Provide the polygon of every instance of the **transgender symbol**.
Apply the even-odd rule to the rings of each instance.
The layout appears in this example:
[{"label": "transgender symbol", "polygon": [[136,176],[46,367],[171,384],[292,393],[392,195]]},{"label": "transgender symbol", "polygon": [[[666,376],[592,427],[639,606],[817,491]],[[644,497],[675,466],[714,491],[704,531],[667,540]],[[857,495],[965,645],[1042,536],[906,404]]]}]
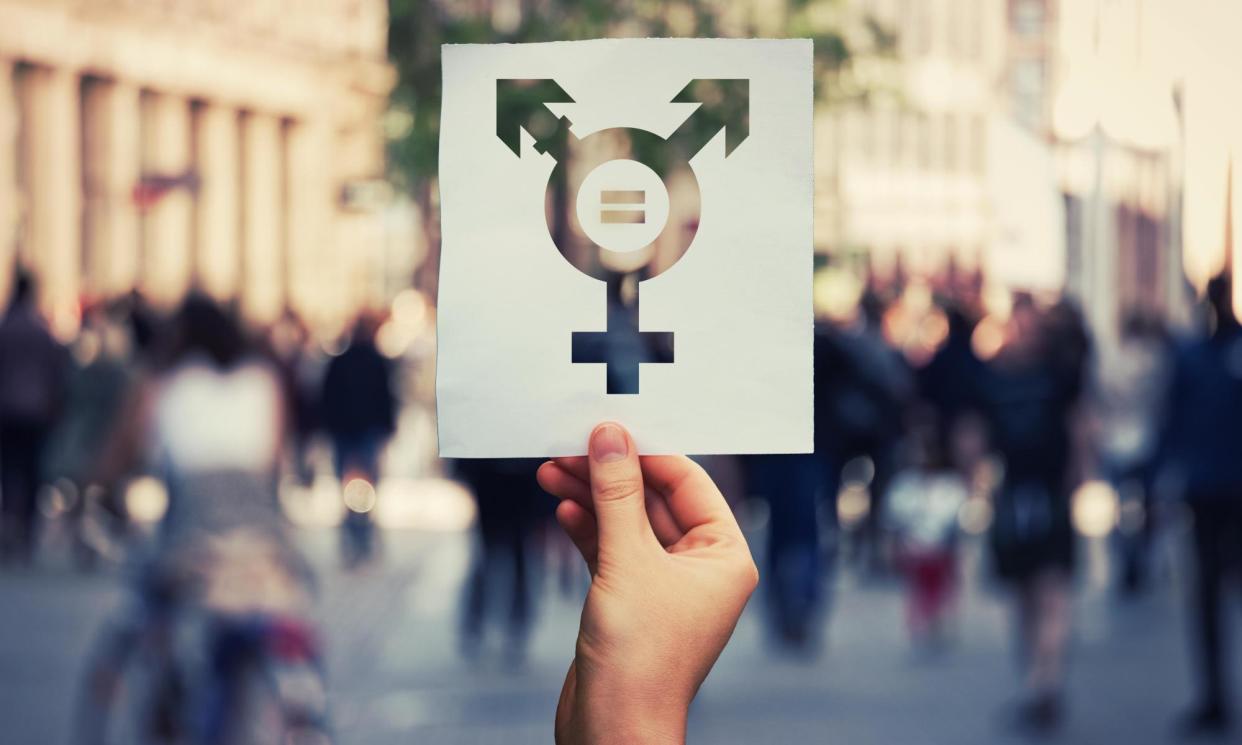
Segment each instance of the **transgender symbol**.
[{"label": "transgender symbol", "polygon": [[[749,114],[748,79],[697,79],[690,82],[671,102],[700,104],[667,139],[639,128],[618,127],[601,130],[580,139],[573,134],[569,118],[555,115],[546,105],[574,101],[554,80],[498,79],[497,84],[497,136],[516,155],[521,156],[522,129],[532,135],[536,152],[551,154],[555,161],[546,189],[548,230],[559,252],[578,270],[606,283],[607,330],[572,332],[571,362],[607,364],[607,394],[638,394],[640,363],[673,362],[673,332],[638,331],[638,291],[630,308],[624,303],[622,289],[628,276],[641,281],[653,278],[681,258],[694,241],[701,209],[699,184],[689,161],[723,129],[726,157],[748,136]],[[675,200],[678,213],[691,216],[684,222],[671,220]],[[665,259],[652,262],[657,244]]]}]

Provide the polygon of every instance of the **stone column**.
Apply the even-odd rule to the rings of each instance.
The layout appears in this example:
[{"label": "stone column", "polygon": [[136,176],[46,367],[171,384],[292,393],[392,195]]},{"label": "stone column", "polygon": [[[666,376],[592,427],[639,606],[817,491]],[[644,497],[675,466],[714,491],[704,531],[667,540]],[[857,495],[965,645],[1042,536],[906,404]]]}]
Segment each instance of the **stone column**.
[{"label": "stone column", "polygon": [[[168,190],[144,215],[142,237],[142,288],[156,305],[168,306],[177,302],[188,289],[190,277],[191,233],[194,199],[192,191],[184,185]],[[190,108],[186,99],[157,93],[147,93],[142,98],[142,167],[146,177],[184,177],[191,166]]]},{"label": "stone column", "polygon": [[[376,307],[384,300],[386,268],[385,263],[386,229],[381,205],[364,204],[337,211],[335,215],[335,236],[343,286],[340,297],[341,305],[337,316],[346,321],[362,310]],[[373,179],[383,174],[383,148],[366,125],[336,131],[333,140],[334,177],[340,184]]]},{"label": "stone column", "polygon": [[27,228],[23,259],[40,279],[40,304],[59,334],[68,335],[76,330],[78,320],[77,307],[81,262],[82,185],[80,156],[79,79],[74,71],[57,68],[31,68],[21,75],[23,123],[24,186],[27,192]]},{"label": "stone column", "polygon": [[92,295],[110,297],[127,292],[139,281],[139,218],[132,192],[140,177],[141,152],[139,131],[140,107],[138,87],[127,82],[96,80],[86,83],[82,100],[84,128],[83,179],[85,191],[84,252],[85,280],[86,290]]},{"label": "stone column", "polygon": [[248,113],[242,119],[242,178],[243,190],[242,241],[243,260],[242,309],[248,318],[261,322],[273,321],[282,310],[284,302],[283,219],[284,204],[281,129],[279,119],[266,114]]},{"label": "stone column", "polygon": [[9,60],[0,59],[0,308],[7,304],[10,290],[17,238],[20,193],[18,189],[18,100],[14,79],[14,66]]},{"label": "stone column", "polygon": [[335,206],[330,160],[332,139],[330,126],[317,122],[288,122],[285,126],[285,182],[287,186],[286,234],[288,241],[286,263],[290,306],[309,321],[319,323],[327,320],[324,316],[332,311],[330,300],[339,285],[339,274],[331,270],[335,259],[331,251],[332,242],[330,232]]},{"label": "stone column", "polygon": [[1232,149],[1231,165],[1229,170],[1230,180],[1228,191],[1231,197],[1227,216],[1228,244],[1227,249],[1230,253],[1227,259],[1232,270],[1231,277],[1234,313],[1242,318],[1242,135],[1235,130],[1233,134],[1236,143]]},{"label": "stone column", "polygon": [[197,204],[195,246],[196,275],[202,289],[217,299],[233,298],[238,294],[241,271],[241,203],[239,121],[238,112],[209,102],[196,107],[194,111],[195,152],[194,161],[200,177],[200,188]]}]

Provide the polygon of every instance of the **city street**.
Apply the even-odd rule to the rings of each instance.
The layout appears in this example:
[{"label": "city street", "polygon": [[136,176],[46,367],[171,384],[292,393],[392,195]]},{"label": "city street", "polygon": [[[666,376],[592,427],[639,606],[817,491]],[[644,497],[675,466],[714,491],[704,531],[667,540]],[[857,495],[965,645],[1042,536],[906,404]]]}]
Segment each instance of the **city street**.
[{"label": "city street", "polygon": [[[477,661],[464,662],[454,633],[460,586],[470,558],[469,536],[458,532],[390,531],[384,536],[386,563],[349,574],[334,567],[335,536],[327,530],[307,530],[302,540],[321,572],[321,618],[327,641],[335,723],[342,745],[381,745],[403,743],[535,745],[549,742],[557,692],[572,649],[580,596],[563,596],[550,570],[527,662],[518,669],[502,655],[499,637]],[[904,637],[899,587],[886,582],[860,583],[846,575],[839,582],[825,652],[814,662],[782,659],[763,642],[759,602],[754,602],[692,711],[690,742],[704,744],[848,743],[852,745],[988,745],[1023,741],[1007,733],[1005,714],[1016,685],[1009,645],[1007,617],[995,593],[971,587],[965,592],[951,646],[935,655],[915,654]],[[1056,743],[1170,743],[1172,719],[1188,699],[1189,683],[1184,654],[1183,613],[1169,581],[1145,600],[1122,604],[1106,591],[1089,589],[1090,560],[1078,598],[1068,725]],[[84,577],[59,566],[53,556],[37,569],[0,573],[0,667],[5,671],[0,697],[6,745],[65,743],[80,664],[98,625],[122,595],[115,571]]]},{"label": "city street", "polygon": [[1153,745],[1242,745],[1242,107],[1237,100],[1242,0],[672,0],[663,3],[548,0],[0,0],[0,745],[371,745],[547,745],[592,578],[560,522],[602,571],[584,636],[594,679],[562,738],[647,745],[661,722],[641,705],[688,723],[688,745]]}]

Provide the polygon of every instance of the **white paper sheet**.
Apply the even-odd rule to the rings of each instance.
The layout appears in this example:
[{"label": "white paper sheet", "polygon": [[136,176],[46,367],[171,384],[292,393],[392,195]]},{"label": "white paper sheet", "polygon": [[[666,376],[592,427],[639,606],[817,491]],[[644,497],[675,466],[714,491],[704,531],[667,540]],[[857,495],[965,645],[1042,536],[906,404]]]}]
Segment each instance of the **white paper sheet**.
[{"label": "white paper sheet", "polygon": [[[809,40],[626,39],[520,45],[452,45],[442,48],[444,84],[440,150],[442,242],[439,292],[437,386],[440,451],[443,457],[538,457],[583,454],[590,430],[600,421],[616,420],[631,430],[642,453],[797,453],[812,449],[812,46]],[[730,82],[712,95],[745,96],[749,114],[742,130],[720,131],[689,160],[692,176],[667,176],[670,197],[662,195],[661,178],[638,167],[606,164],[586,175],[570,169],[582,188],[568,197],[581,231],[625,260],[626,235],[640,235],[645,226],[591,225],[609,210],[635,210],[654,226],[667,211],[670,228],[649,251],[661,252],[662,241],[691,241],[683,256],[647,280],[618,280],[638,297],[638,331],[672,333],[672,361],[639,364],[636,392],[608,392],[608,364],[574,361],[574,332],[603,332],[610,328],[606,282],[575,267],[552,239],[545,205],[558,151],[539,152],[530,130],[520,132],[520,157],[497,133],[498,80],[553,81],[566,96],[537,113],[545,123],[563,115],[577,141],[608,128],[637,129],[675,140],[690,115],[708,116],[707,104],[671,103],[694,80]],[[630,189],[638,183],[640,204],[609,205],[601,190]],[[681,196],[697,181],[699,205]]]}]

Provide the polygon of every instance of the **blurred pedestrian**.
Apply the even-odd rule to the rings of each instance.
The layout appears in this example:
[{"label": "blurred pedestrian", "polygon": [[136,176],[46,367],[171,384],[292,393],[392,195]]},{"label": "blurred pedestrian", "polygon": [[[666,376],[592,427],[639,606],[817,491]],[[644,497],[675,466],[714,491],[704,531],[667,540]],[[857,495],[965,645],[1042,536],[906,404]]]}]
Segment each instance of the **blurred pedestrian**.
[{"label": "blurred pedestrian", "polygon": [[895,472],[899,442],[904,430],[904,421],[914,393],[914,380],[911,369],[900,352],[887,341],[882,331],[883,301],[872,292],[862,297],[856,317],[834,328],[824,326],[816,345],[817,394],[823,393],[823,400],[817,395],[817,452],[829,456],[839,471],[852,458],[866,458],[872,466],[869,487],[870,504],[852,552],[866,570],[876,571],[884,568],[882,533],[888,484]]},{"label": "blurred pedestrian", "polygon": [[984,393],[993,447],[1003,461],[1004,476],[995,498],[991,540],[996,570],[1013,587],[1017,602],[1019,655],[1025,678],[1025,697],[1018,715],[1019,725],[1041,731],[1053,729],[1061,722],[1066,650],[1070,631],[1070,578],[1074,563],[1074,536],[1070,515],[1075,417],[1087,359],[1087,339],[1079,317],[1067,306],[1041,312],[1028,295],[1015,297],[1006,342],[991,363]]},{"label": "blurred pedestrian", "polygon": [[150,375],[140,382],[117,436],[127,447],[122,462],[150,462],[169,487],[169,504],[161,524],[161,540],[175,547],[195,537],[243,526],[283,538],[285,525],[275,492],[279,449],[287,434],[288,415],[278,367],[247,335],[235,315],[204,296],[192,295],[184,301],[160,343],[159,362]]},{"label": "blurred pedestrian", "polygon": [[641,363],[656,362],[673,362],[672,348],[661,337],[640,333],[637,306],[633,300],[627,300],[626,289],[636,286],[638,275],[616,275],[606,282],[608,335],[588,336],[574,344],[571,356],[575,362],[606,362],[607,390],[611,393],[635,393],[639,391],[639,372]]},{"label": "blurred pedestrian", "polygon": [[1177,357],[1167,409],[1168,417],[1161,454],[1193,515],[1194,528],[1196,643],[1200,687],[1198,704],[1185,717],[1184,726],[1189,733],[1225,731],[1232,723],[1226,667],[1231,658],[1227,644],[1225,609],[1222,600],[1223,584],[1242,553],[1242,459],[1239,455],[1239,444],[1242,440],[1242,329],[1233,311],[1230,281],[1223,275],[1209,282],[1206,295],[1211,324],[1210,334],[1182,350]]},{"label": "blurred pedestrian", "polygon": [[130,332],[116,306],[95,302],[84,308],[81,328],[71,348],[74,362],[68,381],[65,410],[49,441],[46,468],[48,477],[77,497],[67,500],[75,557],[80,567],[88,568],[101,556],[116,551],[111,539],[125,537],[126,511],[117,483],[102,483],[98,480],[101,455],[121,413],[122,403],[135,378],[136,372],[132,359],[133,348]]},{"label": "blurred pedestrian", "polygon": [[[353,479],[362,479],[371,489],[357,489],[373,496],[378,485],[380,461],[384,446],[395,430],[397,405],[392,388],[392,372],[390,362],[376,348],[375,337],[378,326],[377,319],[367,313],[356,319],[348,347],[329,362],[324,378],[321,400],[323,423],[332,441],[337,475],[346,487]],[[355,504],[347,499],[347,509],[342,531],[342,548],[346,564],[352,565],[370,558],[373,550],[372,498],[365,504]]]},{"label": "blurred pedestrian", "polygon": [[463,607],[461,648],[468,657],[476,656],[483,641],[489,600],[498,596],[509,603],[505,627],[507,637],[506,660],[514,666],[524,661],[532,611],[531,576],[533,572],[531,545],[537,522],[546,512],[542,505],[548,499],[535,482],[534,474],[539,462],[521,459],[473,459],[456,461],[455,472],[470,488],[476,500],[478,538],[476,558],[467,583]]},{"label": "blurred pedestrian", "polygon": [[756,455],[747,459],[748,492],[764,499],[769,507],[765,587],[775,640],[782,648],[794,652],[815,651],[824,596],[824,560],[818,496],[823,485],[821,463],[814,454],[796,455]]},{"label": "blurred pedestrian", "polygon": [[292,310],[288,310],[269,330],[267,342],[273,357],[279,365],[286,392],[290,423],[289,462],[291,474],[300,485],[309,485],[315,475],[309,457],[311,442],[320,425],[319,400],[326,363],[311,337],[310,332],[302,318]]},{"label": "blurred pedestrian", "polygon": [[54,339],[36,306],[36,287],[33,277],[18,271],[14,284],[10,304],[0,324],[0,506],[0,560],[28,563],[32,560],[37,534],[37,496],[43,479],[42,468],[46,441],[63,409],[70,359],[65,348]]},{"label": "blurred pedestrian", "polygon": [[139,288],[135,288],[118,300],[117,305],[126,321],[133,345],[133,351],[136,361],[142,364],[156,362],[151,358],[158,350],[158,343],[166,339],[169,332],[164,326],[164,321]]},{"label": "blurred pedestrian", "polygon": [[958,514],[967,497],[966,482],[950,463],[946,449],[947,443],[938,437],[932,422],[926,421],[911,434],[913,453],[910,464],[893,479],[887,499],[889,523],[896,539],[896,562],[905,577],[907,586],[907,620],[911,638],[917,645],[929,647],[944,641],[945,625],[956,591]]},{"label": "blurred pedestrian", "polygon": [[[167,487],[168,502],[151,553],[136,563],[134,594],[128,608],[106,626],[87,672],[88,689],[80,728],[86,742],[106,741],[109,715],[128,661],[142,660],[151,689],[135,697],[142,703],[143,734],[166,742],[226,742],[269,712],[249,704],[265,700],[258,685],[273,686],[280,701],[280,668],[311,668],[303,684],[318,684],[316,652],[309,617],[313,581],[309,568],[290,538],[277,493],[279,457],[286,430],[285,398],[277,366],[252,343],[234,315],[205,297],[188,296],[156,346],[159,352],[155,368],[137,382],[109,443],[101,478],[110,482],[145,462]],[[322,726],[322,711],[281,706],[277,718],[262,723],[281,733]],[[245,665],[237,662],[238,638],[252,639]]]},{"label": "blurred pedestrian", "polygon": [[974,444],[978,439],[982,404],[980,389],[985,377],[984,365],[973,349],[972,336],[976,326],[975,320],[958,304],[949,302],[944,309],[947,326],[946,338],[926,365],[916,371],[918,396],[934,426],[934,435],[944,449],[944,454],[951,465],[962,470],[967,478],[982,454]]},{"label": "blurred pedestrian", "polygon": [[843,376],[850,373],[841,363],[844,352],[839,328],[826,320],[816,324],[814,339],[815,441],[813,454],[751,456],[743,460],[747,492],[766,501],[768,509],[765,592],[775,641],[783,648],[796,653],[813,652],[819,643],[819,627],[830,602],[829,589],[838,543],[837,498],[847,446],[843,440],[843,428],[834,396],[840,392]]},{"label": "blurred pedestrian", "polygon": [[1116,347],[1101,357],[1094,403],[1099,413],[1099,431],[1098,444],[1102,470],[1120,496],[1124,512],[1139,515],[1138,521],[1128,521],[1119,536],[1122,563],[1121,588],[1125,594],[1134,594],[1145,586],[1148,573],[1148,555],[1154,530],[1155,516],[1153,496],[1154,468],[1163,407],[1172,367],[1172,347],[1159,319],[1135,312],[1128,315],[1123,324],[1120,340]]}]

